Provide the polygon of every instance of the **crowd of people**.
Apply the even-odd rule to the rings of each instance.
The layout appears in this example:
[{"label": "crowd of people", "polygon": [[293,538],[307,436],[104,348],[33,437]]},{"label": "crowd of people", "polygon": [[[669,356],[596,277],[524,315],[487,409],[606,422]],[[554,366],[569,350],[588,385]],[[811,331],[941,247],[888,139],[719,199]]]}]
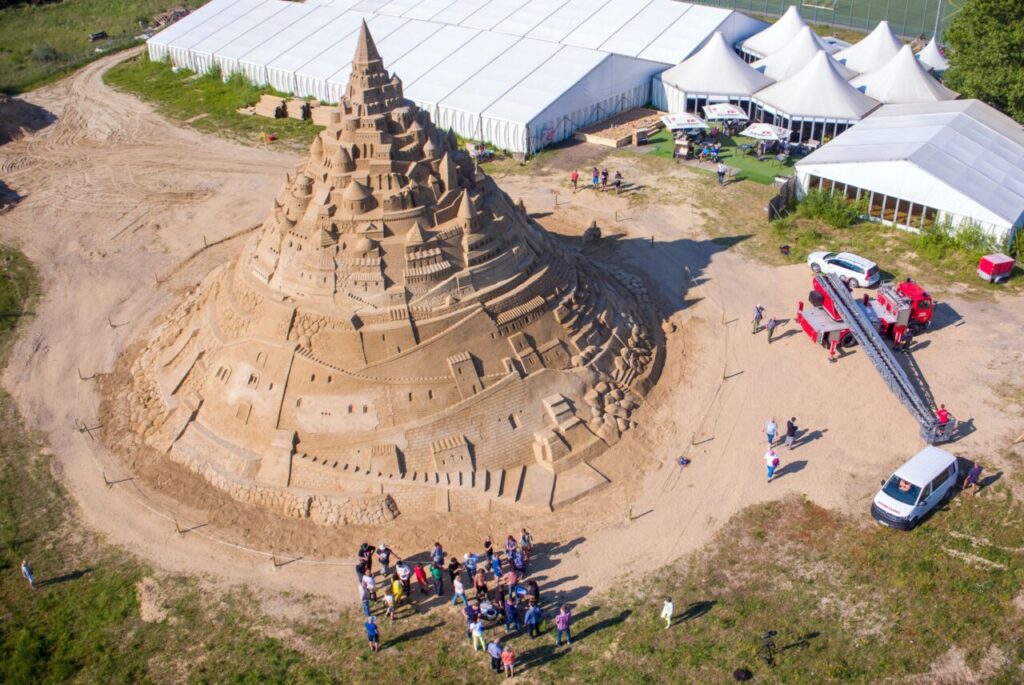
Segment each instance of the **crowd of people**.
[{"label": "crowd of people", "polygon": [[[607,168],[598,169],[597,167],[593,167],[591,171],[591,187],[595,190],[599,190],[605,193],[608,189],[609,179],[611,179],[614,190],[617,196],[621,192],[623,184],[623,176],[618,169],[610,176]],[[570,175],[570,182],[574,193],[578,191],[581,177],[580,173],[578,169],[574,169]]]},{"label": "crowd of people", "polygon": [[[379,651],[381,630],[378,618],[391,623],[397,620],[401,608],[415,603],[415,597],[445,597],[450,591],[452,607],[461,607],[465,620],[465,635],[474,651],[483,651],[490,658],[492,669],[509,677],[515,674],[516,655],[506,638],[525,632],[530,639],[539,638],[544,617],[540,588],[536,580],[529,578],[529,564],[534,548],[532,535],[523,528],[518,539],[513,535],[506,536],[503,551],[488,534],[483,541],[483,553],[467,552],[461,558],[447,553],[439,542],[435,542],[426,559],[409,562],[399,556],[384,542],[375,547],[367,543],[360,545],[355,571],[358,579],[361,606],[365,619],[364,626],[371,651]],[[570,644],[572,615],[568,606],[562,606],[554,618],[557,645]],[[504,633],[486,641],[487,628],[504,628]],[[373,568],[379,563],[379,572]]]}]

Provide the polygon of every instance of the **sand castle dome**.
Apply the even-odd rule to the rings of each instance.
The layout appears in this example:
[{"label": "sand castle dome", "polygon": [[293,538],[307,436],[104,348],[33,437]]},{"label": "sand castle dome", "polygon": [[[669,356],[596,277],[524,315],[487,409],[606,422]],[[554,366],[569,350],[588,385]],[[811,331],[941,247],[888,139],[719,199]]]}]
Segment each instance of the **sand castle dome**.
[{"label": "sand castle dome", "polygon": [[[658,377],[664,354],[656,314],[640,281],[613,267],[599,266],[561,244],[525,214],[402,92],[401,80],[388,74],[364,23],[340,111],[349,114],[330,124],[286,181],[287,215],[272,206],[261,228],[234,259],[206,278],[154,335],[140,357],[132,404],[139,438],[244,502],[326,525],[376,524],[443,499],[449,506],[487,512],[493,503],[543,509],[573,500],[608,481],[587,463],[634,426],[633,410]],[[323,174],[325,148],[333,173]],[[334,212],[329,201],[340,197],[341,210]]]}]

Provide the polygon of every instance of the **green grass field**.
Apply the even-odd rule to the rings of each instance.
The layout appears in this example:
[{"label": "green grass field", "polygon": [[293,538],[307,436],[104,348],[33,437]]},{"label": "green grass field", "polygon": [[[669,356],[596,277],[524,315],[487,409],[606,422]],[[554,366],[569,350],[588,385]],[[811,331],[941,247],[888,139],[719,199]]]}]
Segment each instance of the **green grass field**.
[{"label": "green grass field", "polygon": [[[738,136],[734,138],[725,136],[721,138],[722,146],[720,158],[726,165],[738,170],[732,180],[736,181],[749,180],[763,184],[771,184],[776,176],[792,176],[795,172],[794,160],[790,160],[781,164],[773,159],[759,161],[754,157],[744,153],[737,147],[743,144],[756,145],[756,140]],[[674,141],[670,131],[663,129],[649,139],[649,144],[654,146],[654,151],[646,154],[665,159],[672,159]],[[710,173],[714,173],[714,165],[707,164],[703,167],[697,167]]]},{"label": "green grass field", "polygon": [[104,81],[117,89],[134,94],[144,100],[153,103],[162,114],[179,123],[187,123],[198,130],[249,143],[257,143],[261,129],[277,137],[277,145],[300,149],[307,147],[320,128],[307,121],[240,115],[237,109],[255,104],[262,93],[271,93],[273,89],[257,87],[240,75],[235,73],[225,83],[218,72],[199,76],[184,69],[175,73],[168,62],[152,62],[144,55],[115,65],[104,74]]},{"label": "green grass field", "polygon": [[[199,6],[204,0],[185,2],[181,0],[64,0],[60,2],[36,6],[22,5],[0,10],[0,91],[13,94],[28,90],[69,72],[102,55],[138,43],[134,38],[146,30],[140,22],[147,23],[164,10],[180,6]],[[110,38],[94,42],[89,42],[89,34],[104,30]]]},{"label": "green grass field", "polygon": [[887,19],[896,33],[909,38],[921,35],[930,37],[934,30],[937,15],[941,12],[943,26],[964,6],[966,0],[694,0],[701,4],[737,9],[746,13],[778,18],[789,6],[797,5],[803,17],[809,22],[870,32],[880,20]]}]

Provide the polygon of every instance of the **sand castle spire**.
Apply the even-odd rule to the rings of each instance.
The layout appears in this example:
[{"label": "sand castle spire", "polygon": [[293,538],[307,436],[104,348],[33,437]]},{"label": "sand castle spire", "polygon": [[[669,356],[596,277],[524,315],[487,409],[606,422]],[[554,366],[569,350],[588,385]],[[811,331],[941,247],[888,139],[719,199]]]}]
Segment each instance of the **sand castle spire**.
[{"label": "sand castle spire", "polygon": [[382,62],[381,58],[374,41],[370,33],[365,18],[361,23],[360,31],[355,55],[352,64],[361,66],[368,65],[372,62]]},{"label": "sand castle spire", "polygon": [[402,85],[400,80],[392,80],[385,67],[365,21],[363,19],[346,92],[346,97],[354,112],[362,116],[378,114],[395,106],[396,102],[403,99]]}]

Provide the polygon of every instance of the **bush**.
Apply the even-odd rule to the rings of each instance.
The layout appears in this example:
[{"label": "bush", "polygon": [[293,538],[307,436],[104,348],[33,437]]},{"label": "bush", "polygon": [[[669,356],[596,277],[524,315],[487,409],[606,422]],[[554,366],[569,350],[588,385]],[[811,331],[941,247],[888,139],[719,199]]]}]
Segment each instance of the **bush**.
[{"label": "bush", "polygon": [[862,216],[867,214],[867,203],[865,199],[854,201],[847,200],[844,196],[821,190],[812,190],[800,202],[797,208],[797,215],[804,218],[820,220],[835,228],[845,228],[860,222]]},{"label": "bush", "polygon": [[920,255],[938,263],[954,256],[960,256],[969,261],[977,261],[980,257],[1001,250],[999,241],[986,234],[977,224],[965,223],[955,227],[947,220],[927,227],[913,237],[914,247]]},{"label": "bush", "polygon": [[32,54],[32,59],[38,62],[49,63],[56,62],[60,57],[59,53],[52,46],[45,44],[41,44],[33,49]]}]

